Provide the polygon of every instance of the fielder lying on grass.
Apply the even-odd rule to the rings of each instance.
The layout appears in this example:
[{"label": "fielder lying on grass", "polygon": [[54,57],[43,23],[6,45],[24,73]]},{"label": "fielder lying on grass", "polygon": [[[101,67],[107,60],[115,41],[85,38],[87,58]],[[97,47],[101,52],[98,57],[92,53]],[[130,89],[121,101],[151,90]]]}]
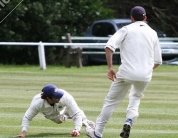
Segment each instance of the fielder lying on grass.
[{"label": "fielder lying on grass", "polygon": [[30,106],[26,112],[23,118],[22,123],[22,131],[20,135],[14,136],[18,138],[23,138],[26,136],[28,127],[30,122],[39,112],[43,113],[44,117],[47,119],[49,119],[54,122],[58,124],[60,124],[68,119],[72,119],[74,123],[74,128],[71,133],[71,136],[76,137],[80,135],[80,132],[82,125],[86,127],[94,127],[94,122],[87,120],[87,118],[83,111],[79,108],[76,102],[72,96],[66,91],[62,89],[58,89],[55,85],[51,84],[49,84],[42,88],[42,93],[35,95],[32,101]]}]

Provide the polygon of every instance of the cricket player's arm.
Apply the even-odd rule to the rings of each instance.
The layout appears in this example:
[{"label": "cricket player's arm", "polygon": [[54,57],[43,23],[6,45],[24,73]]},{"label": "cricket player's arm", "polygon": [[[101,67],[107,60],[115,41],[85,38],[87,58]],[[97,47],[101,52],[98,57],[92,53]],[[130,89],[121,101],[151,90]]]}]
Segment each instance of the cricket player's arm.
[{"label": "cricket player's arm", "polygon": [[106,58],[108,67],[108,78],[113,81],[114,81],[114,80],[116,77],[116,73],[113,67],[112,56],[113,58],[113,52],[110,48],[106,46],[105,50],[106,54]]},{"label": "cricket player's arm", "polygon": [[38,103],[37,105],[35,101],[32,101],[31,105],[30,106],[23,117],[22,122],[22,126],[21,124],[22,130],[20,135],[17,135],[17,138],[25,138],[25,137],[27,133],[28,127],[31,120],[38,114],[39,110],[38,107],[39,109]]},{"label": "cricket player's arm", "polygon": [[70,118],[72,118],[74,124],[74,128],[72,132],[71,134],[71,136],[74,130],[75,133],[75,131],[79,132],[78,134],[79,134],[81,129],[82,125],[82,117],[83,113],[82,115],[81,110],[78,106],[75,100],[72,95],[68,95],[64,102],[66,107],[66,109]]},{"label": "cricket player's arm", "polygon": [[108,67],[108,69],[113,68],[113,64],[112,60],[113,56],[113,52],[110,48],[106,46],[105,50],[107,63]]},{"label": "cricket player's arm", "polygon": [[[30,108],[26,111],[26,112],[23,118],[21,128],[22,126],[22,129],[21,134],[20,134],[14,137],[17,138],[25,138],[26,136],[29,124],[30,121],[35,117],[37,113],[32,112]],[[29,113],[34,113],[30,115]]]},{"label": "cricket player's arm", "polygon": [[18,135],[13,138],[25,138],[26,134],[26,131],[24,131],[19,135]]},{"label": "cricket player's arm", "polygon": [[154,64],[153,69],[153,70],[159,66],[161,64]]},{"label": "cricket player's arm", "polygon": [[106,57],[108,68],[108,78],[113,81],[114,81],[114,78],[116,78],[116,74],[113,67],[113,54],[117,48],[120,48],[122,43],[124,40],[127,33],[127,27],[123,27],[120,29],[112,36],[111,37],[108,41],[105,47]]},{"label": "cricket player's arm", "polygon": [[158,67],[158,66],[162,64],[162,53],[161,48],[158,37],[157,37],[154,48],[154,63],[153,70]]}]

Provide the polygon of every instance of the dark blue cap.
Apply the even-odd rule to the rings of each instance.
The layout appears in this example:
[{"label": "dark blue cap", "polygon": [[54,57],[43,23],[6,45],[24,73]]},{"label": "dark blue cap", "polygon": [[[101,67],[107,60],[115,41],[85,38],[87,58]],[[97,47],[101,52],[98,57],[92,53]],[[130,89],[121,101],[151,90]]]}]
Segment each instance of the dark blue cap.
[{"label": "dark blue cap", "polygon": [[56,99],[60,99],[64,94],[64,92],[60,91],[56,86],[52,84],[47,84],[49,85],[44,86],[42,90],[43,94],[47,97],[55,98]]},{"label": "dark blue cap", "polygon": [[133,7],[130,14],[131,14],[131,16],[135,17],[138,16],[136,17],[141,16],[146,16],[146,12],[144,8],[140,6],[136,6],[134,7]]}]

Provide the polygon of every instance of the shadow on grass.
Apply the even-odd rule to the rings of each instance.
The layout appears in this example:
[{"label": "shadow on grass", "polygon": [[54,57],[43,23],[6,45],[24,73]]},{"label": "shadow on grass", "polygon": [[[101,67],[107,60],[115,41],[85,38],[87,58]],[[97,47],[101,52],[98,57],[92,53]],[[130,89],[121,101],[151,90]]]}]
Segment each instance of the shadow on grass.
[{"label": "shadow on grass", "polygon": [[69,133],[38,133],[40,134],[31,135],[27,135],[26,138],[42,138],[49,137],[47,138],[56,137],[61,137],[66,138],[67,137],[71,137]]}]

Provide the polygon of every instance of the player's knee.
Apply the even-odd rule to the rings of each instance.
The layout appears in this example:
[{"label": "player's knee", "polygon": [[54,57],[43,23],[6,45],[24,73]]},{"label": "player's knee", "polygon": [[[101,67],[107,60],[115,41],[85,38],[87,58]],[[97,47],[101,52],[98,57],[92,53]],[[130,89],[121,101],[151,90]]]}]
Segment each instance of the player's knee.
[{"label": "player's knee", "polygon": [[140,99],[140,98],[144,97],[144,95],[139,93],[133,93],[135,94],[130,94],[129,97],[131,99]]}]

